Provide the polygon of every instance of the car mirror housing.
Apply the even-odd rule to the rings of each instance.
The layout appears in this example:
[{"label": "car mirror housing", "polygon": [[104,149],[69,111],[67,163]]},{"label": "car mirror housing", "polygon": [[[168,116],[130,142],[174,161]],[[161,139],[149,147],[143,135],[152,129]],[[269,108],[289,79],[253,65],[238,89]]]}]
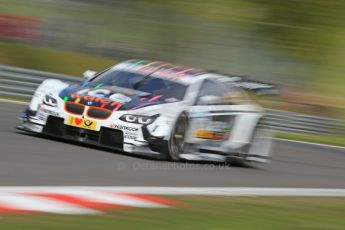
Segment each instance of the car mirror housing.
[{"label": "car mirror housing", "polygon": [[86,70],[83,74],[84,79],[88,81],[89,80],[93,78],[96,74],[98,72],[91,70]]}]

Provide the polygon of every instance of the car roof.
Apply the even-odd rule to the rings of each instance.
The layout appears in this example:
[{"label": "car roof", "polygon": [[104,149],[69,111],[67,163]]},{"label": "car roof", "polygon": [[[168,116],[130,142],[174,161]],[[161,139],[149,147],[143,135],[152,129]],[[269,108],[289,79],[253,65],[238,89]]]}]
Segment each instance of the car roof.
[{"label": "car roof", "polygon": [[200,69],[178,65],[166,62],[154,61],[144,60],[140,60],[134,59],[136,60],[129,60],[118,64],[112,67],[114,69],[121,70],[138,73],[151,76],[179,82],[183,84],[187,84],[188,85],[204,79],[213,79],[222,78],[226,76],[205,71]]}]

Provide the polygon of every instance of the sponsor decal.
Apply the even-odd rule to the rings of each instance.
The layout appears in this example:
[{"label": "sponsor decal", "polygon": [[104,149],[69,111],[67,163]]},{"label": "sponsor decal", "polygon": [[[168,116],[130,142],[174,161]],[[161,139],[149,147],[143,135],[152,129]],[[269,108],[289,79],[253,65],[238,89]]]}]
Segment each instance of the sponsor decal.
[{"label": "sponsor decal", "polygon": [[110,127],[111,128],[117,129],[125,131],[133,132],[137,132],[139,129],[140,128],[127,126],[115,124],[111,124]]},{"label": "sponsor decal", "polygon": [[67,124],[73,126],[86,129],[92,130],[96,130],[96,125],[97,125],[96,121],[89,120],[81,118],[80,118],[69,116],[67,122]]},{"label": "sponsor decal", "polygon": [[108,106],[112,108],[114,110],[118,110],[123,104],[119,102],[115,101],[111,101],[100,97],[96,97],[88,95],[72,94],[71,93],[71,98],[74,102],[78,103],[85,100],[86,104],[91,105],[94,103],[98,103],[100,104],[100,108],[103,108]]},{"label": "sponsor decal", "polygon": [[58,117],[59,115],[59,113],[57,112],[46,109],[41,106],[40,106],[36,116],[39,120],[44,121],[46,120],[49,115],[52,116]]},{"label": "sponsor decal", "polygon": [[193,136],[196,138],[206,139],[217,140],[223,140],[228,139],[231,131],[232,130],[228,128],[224,128],[224,129],[216,131],[217,130],[206,130],[202,129],[194,130],[193,132]]},{"label": "sponsor decal", "polygon": [[93,121],[88,120],[84,120],[84,122],[85,126],[89,127],[93,125]]},{"label": "sponsor decal", "polygon": [[43,113],[41,113],[37,114],[37,116],[38,120],[45,121],[47,117],[48,116],[41,114]]},{"label": "sponsor decal", "polygon": [[137,139],[137,135],[129,135],[125,134],[124,137],[124,139],[130,139],[134,140]]},{"label": "sponsor decal", "polygon": [[133,140],[137,139],[139,129],[140,128],[127,126],[115,124],[111,124],[110,127],[111,128],[122,130],[124,134],[124,139],[133,139]]},{"label": "sponsor decal", "polygon": [[[93,91],[89,91],[87,95],[82,95],[82,93],[86,93],[89,89],[85,89],[80,91],[76,93],[71,94],[70,99],[71,97],[71,100],[77,103],[83,102],[88,105],[92,105],[95,103],[100,104],[100,108],[110,107],[113,110],[118,110],[124,104],[118,101],[111,101],[114,94],[109,96],[110,90],[102,89],[98,89]],[[127,97],[123,95],[125,97],[124,101],[128,100],[128,97]],[[110,99],[103,98],[106,96],[110,97],[108,98]],[[115,94],[118,95],[118,93]],[[117,96],[113,97],[116,98],[116,97]]]}]

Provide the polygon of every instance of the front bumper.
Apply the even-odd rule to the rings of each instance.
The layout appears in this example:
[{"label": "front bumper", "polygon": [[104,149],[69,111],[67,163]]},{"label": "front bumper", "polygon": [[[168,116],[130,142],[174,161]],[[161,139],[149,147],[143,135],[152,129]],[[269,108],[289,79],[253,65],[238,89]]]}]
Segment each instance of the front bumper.
[{"label": "front bumper", "polygon": [[[95,146],[102,147],[109,149],[142,155],[155,156],[159,155],[159,153],[151,150],[147,142],[138,142],[137,144],[124,142],[124,134],[122,130],[115,129],[111,128],[101,127],[100,131],[94,131],[76,127],[64,124],[64,119],[59,117],[50,116],[48,117],[45,125],[40,124],[39,122],[36,117],[31,116],[23,119],[23,123],[15,128],[20,130],[29,132],[38,133],[48,136],[67,140]],[[38,122],[34,122],[37,120]]]}]

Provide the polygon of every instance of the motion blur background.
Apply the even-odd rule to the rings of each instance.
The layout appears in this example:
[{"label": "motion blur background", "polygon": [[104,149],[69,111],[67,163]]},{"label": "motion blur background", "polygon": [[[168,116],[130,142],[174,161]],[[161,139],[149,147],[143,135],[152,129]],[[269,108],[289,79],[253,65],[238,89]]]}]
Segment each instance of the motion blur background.
[{"label": "motion blur background", "polygon": [[[345,0],[0,0],[0,97],[14,99],[8,94],[1,94],[11,83],[16,93],[26,87],[26,101],[42,79],[26,82],[21,79],[35,78],[36,71],[29,71],[29,77],[22,73],[7,71],[9,66],[20,67],[70,75],[80,76],[87,68],[98,71],[127,59],[139,58],[166,61],[235,75],[248,76],[251,80],[276,84],[279,91],[274,94],[264,95],[249,93],[257,102],[272,111],[271,122],[282,129],[275,132],[276,137],[345,146],[345,4]],[[343,150],[290,143],[278,143],[273,152],[273,162],[267,170],[257,170],[225,167],[194,170],[192,164],[190,168],[175,168],[162,161],[158,166],[144,170],[133,169],[133,165],[151,165],[146,160],[117,154],[112,155],[77,146],[45,141],[13,132],[18,105],[7,105],[0,110],[4,115],[1,121],[1,149],[0,185],[29,185],[117,185],[206,186],[256,186],[344,188],[344,158]],[[100,228],[105,229],[123,228],[130,229],[247,229],[344,229],[344,211],[345,203],[343,198],[302,197],[298,198],[249,196],[245,197],[187,197],[173,198],[187,206],[163,210],[117,210],[111,214],[96,216],[76,216],[72,217],[47,215],[6,216],[1,213],[0,229],[68,229]]]},{"label": "motion blur background", "polygon": [[194,1],[176,0],[170,1],[158,0],[0,0],[0,64],[30,68],[80,76],[85,69],[100,70],[125,59],[134,58],[141,58],[168,61],[231,74],[248,76],[252,79],[278,84],[281,92],[273,97],[259,98],[262,104],[267,107],[296,111],[310,114],[344,118],[345,92],[345,38],[345,2],[338,0],[287,0],[283,1],[269,0],[202,0]]}]

